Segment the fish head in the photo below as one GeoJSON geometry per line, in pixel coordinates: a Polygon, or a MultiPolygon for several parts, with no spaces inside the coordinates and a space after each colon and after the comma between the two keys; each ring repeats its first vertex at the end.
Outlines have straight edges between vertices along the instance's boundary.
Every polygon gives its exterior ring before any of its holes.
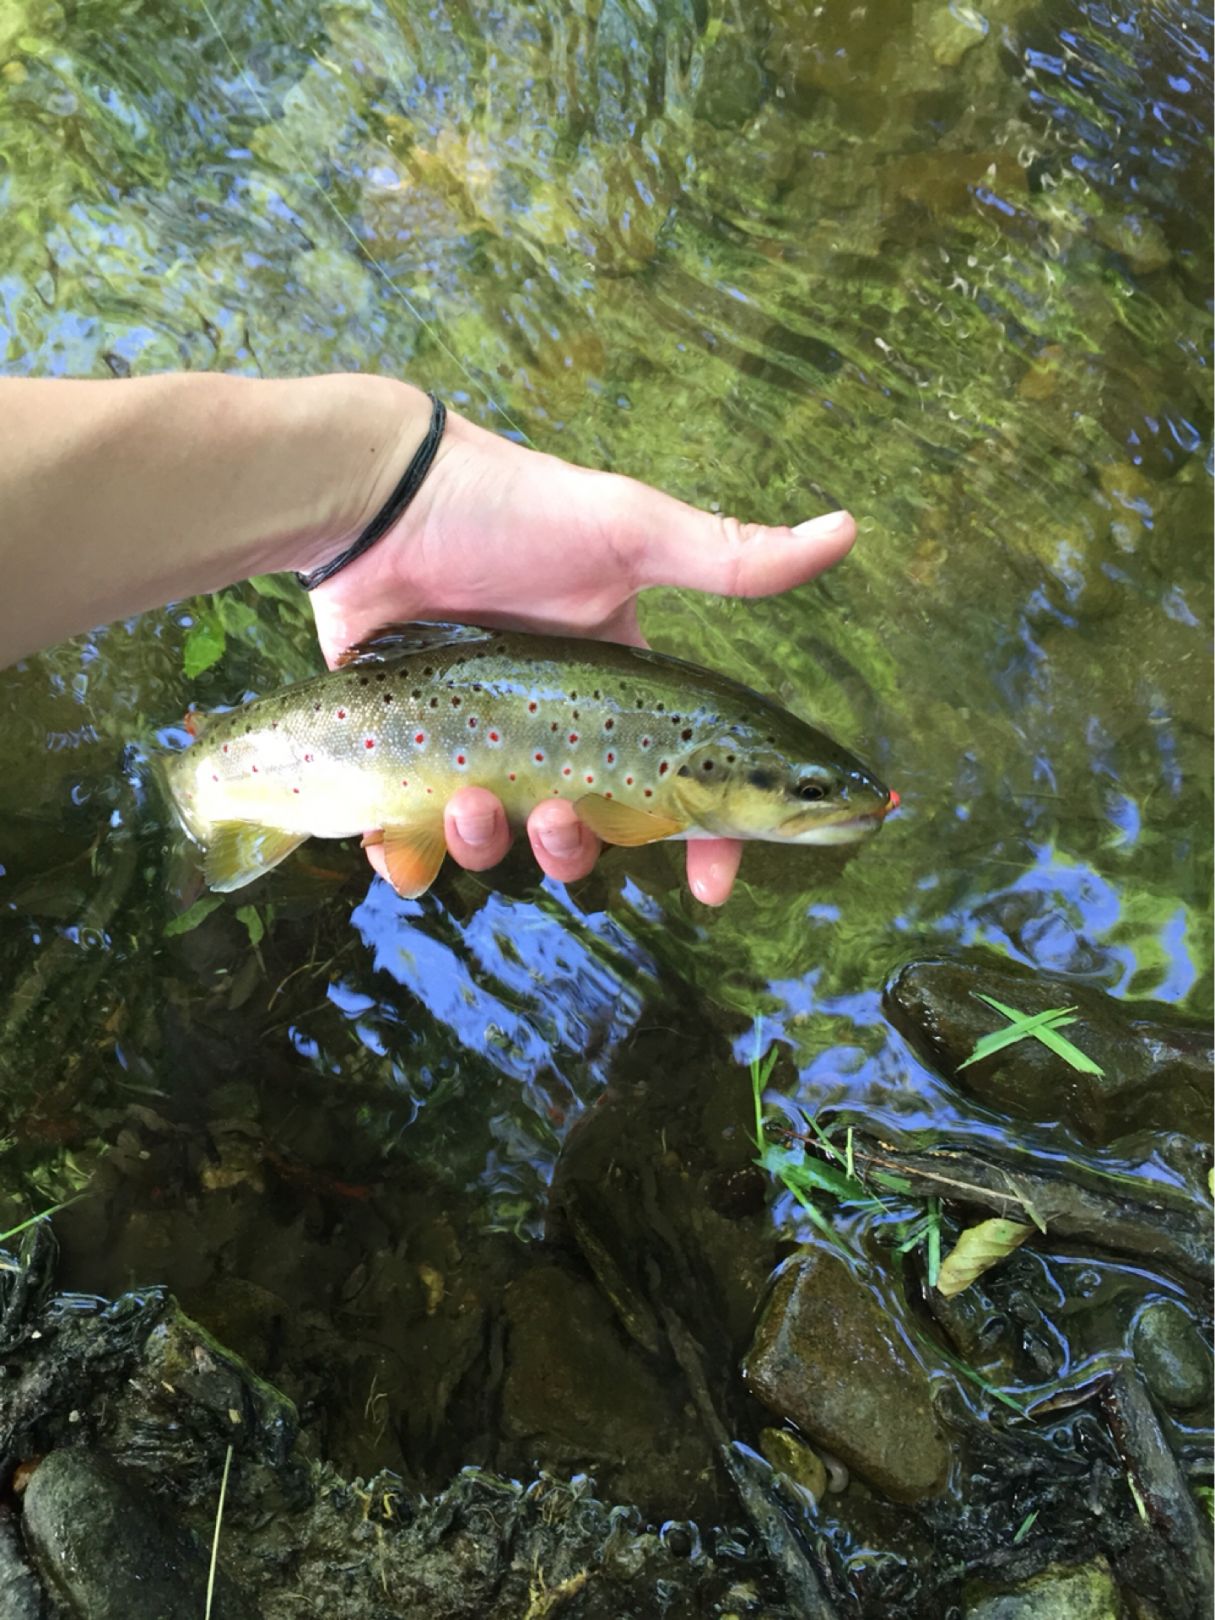
{"type": "Polygon", "coordinates": [[[782,739],[757,745],[734,737],[700,747],[679,766],[676,787],[679,804],[693,825],[712,835],[794,844],[825,845],[853,843],[876,832],[900,800],[860,761],[813,728],[799,725],[796,748],[789,748],[782,739]]]}

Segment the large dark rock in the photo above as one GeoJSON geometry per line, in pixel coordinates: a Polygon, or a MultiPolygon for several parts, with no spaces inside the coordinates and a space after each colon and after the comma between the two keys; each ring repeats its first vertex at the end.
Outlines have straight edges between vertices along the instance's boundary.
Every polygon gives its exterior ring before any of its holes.
{"type": "MultiPolygon", "coordinates": [[[[162,1511],[153,1498],[103,1457],[78,1449],[50,1453],[36,1468],[25,1495],[24,1533],[41,1577],[69,1613],[80,1620],[176,1620],[204,1613],[209,1558],[195,1538],[162,1511]]],[[[216,1620],[253,1620],[256,1612],[220,1573],[212,1613],[216,1620]]]]}
{"type": "Polygon", "coordinates": [[[1152,1393],[1167,1405],[1183,1410],[1208,1405],[1211,1392],[1211,1353],[1197,1326],[1183,1307],[1175,1301],[1160,1299],[1148,1304],[1139,1315],[1134,1328],[1132,1343],[1135,1359],[1152,1393]]]}
{"type": "Polygon", "coordinates": [[[744,1364],[744,1374],[752,1390],[771,1410],[795,1423],[810,1438],[846,1462],[860,1477],[895,1500],[913,1502],[941,1490],[951,1461],[949,1448],[935,1417],[929,1373],[915,1360],[900,1335],[889,1305],[840,1255],[821,1247],[788,1264],[778,1275],[744,1364]]]}
{"type": "Polygon", "coordinates": [[[1210,1135],[1212,1051],[1209,1030],[1170,1017],[1164,1006],[1125,1002],[1067,978],[974,959],[918,961],[901,968],[885,989],[884,1008],[891,1022],[938,1072],[995,1110],[1040,1122],[1062,1122],[1086,1141],[1100,1145],[1139,1129],[1178,1130],[1203,1138],[1210,1135]],[[1007,1023],[1001,1015],[976,998],[979,991],[1030,1015],[1054,1007],[1075,1006],[1077,1021],[1061,1033],[1104,1070],[1103,1077],[1081,1074],[1041,1042],[1029,1036],[962,1070],[980,1038],[1007,1023]]]}

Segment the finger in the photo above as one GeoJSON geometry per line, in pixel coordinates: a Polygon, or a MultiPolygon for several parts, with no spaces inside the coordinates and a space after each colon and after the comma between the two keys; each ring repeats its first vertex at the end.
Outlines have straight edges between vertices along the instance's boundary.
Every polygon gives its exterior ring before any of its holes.
{"type": "Polygon", "coordinates": [[[703,903],[712,906],[720,906],[729,898],[742,856],[742,843],[731,839],[695,839],[687,843],[687,873],[689,886],[694,896],[703,903]]]}
{"type": "Polygon", "coordinates": [[[547,875],[561,882],[571,882],[587,875],[593,867],[601,849],[600,841],[579,819],[572,805],[565,801],[549,800],[537,806],[528,818],[527,829],[532,848],[539,865],[547,875]]]}
{"type": "Polygon", "coordinates": [[[732,596],[762,596],[786,590],[813,578],[845,557],[856,536],[856,524],[848,512],[834,512],[793,527],[767,527],[701,511],[638,484],[632,516],[638,538],[634,564],[638,586],[676,585],[732,596]]]}
{"type": "Polygon", "coordinates": [[[444,814],[445,834],[448,850],[457,863],[469,870],[480,871],[495,865],[504,858],[510,846],[511,835],[502,806],[496,797],[483,787],[468,787],[457,791],[447,803],[444,814]]]}

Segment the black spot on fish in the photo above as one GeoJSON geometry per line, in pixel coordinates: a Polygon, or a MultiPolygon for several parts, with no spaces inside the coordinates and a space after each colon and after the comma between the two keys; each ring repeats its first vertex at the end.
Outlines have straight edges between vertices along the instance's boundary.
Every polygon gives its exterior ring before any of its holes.
{"type": "Polygon", "coordinates": [[[685,741],[691,740],[693,736],[693,729],[689,727],[683,729],[681,733],[681,739],[685,741]]]}
{"type": "Polygon", "coordinates": [[[771,772],[761,768],[753,770],[748,773],[748,782],[753,786],[762,791],[770,790],[775,785],[775,777],[771,772]]]}

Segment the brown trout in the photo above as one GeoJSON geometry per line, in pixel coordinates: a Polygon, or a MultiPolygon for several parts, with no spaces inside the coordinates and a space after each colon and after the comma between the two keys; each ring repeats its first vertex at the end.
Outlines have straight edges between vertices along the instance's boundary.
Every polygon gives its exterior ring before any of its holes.
{"type": "Polygon", "coordinates": [[[396,626],[354,650],[342,667],[221,714],[189,717],[197,740],[167,763],[170,790],[184,828],[204,848],[206,881],[216,891],[236,890],[272,868],[310,836],[337,838],[381,830],[387,867],[398,894],[413,898],[428,889],[444,860],[444,803],[460,786],[476,784],[495,792],[515,827],[547,796],[569,799],[582,821],[607,843],[631,846],[667,839],[725,836],[797,844],[845,844],[875,832],[899,800],[865,766],[813,727],[735,681],[652,651],[595,641],[442,624],[396,626]]]}

